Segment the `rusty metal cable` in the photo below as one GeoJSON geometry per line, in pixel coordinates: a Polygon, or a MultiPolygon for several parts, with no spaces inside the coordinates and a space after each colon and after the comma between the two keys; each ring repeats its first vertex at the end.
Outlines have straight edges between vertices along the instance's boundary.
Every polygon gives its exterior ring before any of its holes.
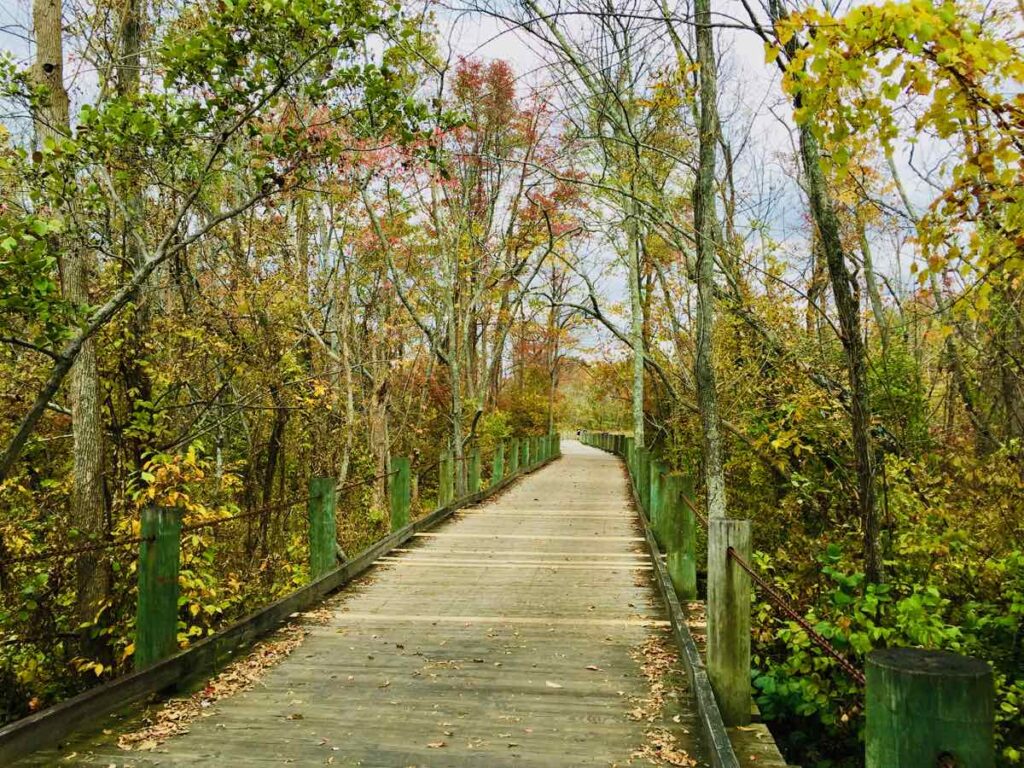
{"type": "Polygon", "coordinates": [[[182,534],[189,533],[208,528],[212,528],[233,521],[266,515],[276,511],[285,511],[312,498],[308,495],[304,497],[299,497],[256,509],[227,516],[183,525],[181,529],[182,534]]]}
{"type": "Polygon", "coordinates": [[[814,629],[810,624],[796,609],[792,607],[787,599],[770,584],[733,548],[729,547],[726,554],[745,571],[758,586],[766,597],[780,610],[801,627],[812,641],[836,661],[839,665],[854,681],[863,686],[866,682],[863,672],[856,668],[850,660],[835,648],[830,641],[814,629]]]}
{"type": "Polygon", "coordinates": [[[357,487],[364,485],[368,485],[397,474],[398,470],[392,470],[392,471],[370,478],[337,485],[336,487],[336,491],[342,491],[357,487]]]}
{"type": "MultiPolygon", "coordinates": [[[[790,603],[782,594],[763,577],[733,548],[729,547],[726,554],[746,571],[772,604],[801,627],[812,641],[836,661],[839,665],[854,681],[863,686],[866,682],[863,672],[856,668],[850,660],[834,647],[830,641],[814,629],[806,619],[790,603]]],[[[684,502],[708,530],[709,526],[708,519],[689,499],[683,496],[684,502]]]]}
{"type": "Polygon", "coordinates": [[[706,530],[709,528],[708,518],[684,495],[682,495],[683,501],[701,522],[706,530]]]}
{"type": "Polygon", "coordinates": [[[153,537],[128,537],[130,538],[119,539],[59,549],[55,549],[23,556],[11,557],[0,560],[0,565],[4,566],[27,563],[37,562],[117,548],[123,546],[136,545],[146,541],[153,541],[153,537]]]}

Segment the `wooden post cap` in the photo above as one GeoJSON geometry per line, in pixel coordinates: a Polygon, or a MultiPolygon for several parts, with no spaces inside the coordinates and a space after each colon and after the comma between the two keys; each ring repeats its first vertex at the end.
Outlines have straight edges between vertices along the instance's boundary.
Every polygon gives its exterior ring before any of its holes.
{"type": "Polygon", "coordinates": [[[891,648],[874,651],[866,659],[866,764],[868,768],[934,768],[938,766],[962,768],[992,768],[995,760],[994,739],[994,686],[991,668],[982,660],[945,651],[910,648],[891,648]]]}

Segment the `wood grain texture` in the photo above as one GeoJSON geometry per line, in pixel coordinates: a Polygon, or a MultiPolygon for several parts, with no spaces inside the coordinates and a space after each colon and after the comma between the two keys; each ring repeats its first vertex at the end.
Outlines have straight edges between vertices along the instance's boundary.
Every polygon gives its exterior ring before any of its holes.
{"type": "Polygon", "coordinates": [[[217,703],[185,733],[148,752],[122,752],[112,745],[116,732],[73,746],[74,759],[54,753],[46,756],[62,765],[173,766],[197,765],[526,766],[602,766],[647,764],[635,756],[653,727],[667,731],[702,765],[700,730],[681,667],[668,674],[666,706],[650,719],[633,719],[638,704],[651,694],[637,651],[655,634],[669,636],[666,613],[643,560],[645,535],[629,505],[628,490],[617,460],[596,450],[566,442],[563,458],[518,483],[496,500],[458,513],[433,535],[412,537],[398,554],[325,603],[332,615],[325,625],[312,626],[304,643],[252,690],[217,703]],[[465,567],[445,567],[445,561],[461,562],[465,567]]]}

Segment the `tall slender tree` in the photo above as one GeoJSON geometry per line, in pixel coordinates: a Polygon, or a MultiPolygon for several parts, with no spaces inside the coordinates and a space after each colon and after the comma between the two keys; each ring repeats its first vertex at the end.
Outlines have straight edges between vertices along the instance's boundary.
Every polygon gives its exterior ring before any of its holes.
{"type": "MultiPolygon", "coordinates": [[[[106,529],[103,465],[103,440],[101,402],[95,338],[85,340],[70,372],[69,393],[73,439],[71,506],[75,525],[90,539],[102,538],[106,529]]],[[[69,98],[63,79],[63,29],[61,0],[34,0],[33,19],[37,43],[33,74],[41,93],[34,119],[37,147],[44,152],[70,134],[69,98]]],[[[107,597],[109,579],[106,570],[99,566],[95,554],[85,553],[77,560],[77,615],[81,625],[93,625],[107,597]]],[[[65,298],[83,312],[91,304],[89,287],[91,259],[89,252],[69,237],[60,242],[62,287],[65,298]]]]}

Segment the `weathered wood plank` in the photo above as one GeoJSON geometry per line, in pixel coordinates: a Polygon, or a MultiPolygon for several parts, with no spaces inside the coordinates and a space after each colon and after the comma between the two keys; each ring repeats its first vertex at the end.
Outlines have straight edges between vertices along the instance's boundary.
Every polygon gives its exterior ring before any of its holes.
{"type": "Polygon", "coordinates": [[[703,765],[700,730],[682,669],[658,672],[666,692],[664,707],[650,716],[630,717],[652,694],[642,671],[643,649],[658,636],[670,637],[668,620],[651,578],[653,571],[636,570],[639,531],[616,460],[593,451],[567,444],[563,461],[525,479],[491,504],[453,516],[439,536],[407,537],[400,558],[377,563],[372,573],[324,603],[331,614],[325,625],[312,626],[303,644],[262,679],[259,687],[217,703],[185,733],[146,753],[123,753],[111,743],[117,733],[75,744],[76,758],[50,753],[63,764],[137,766],[322,764],[420,766],[602,766],[644,763],[635,757],[653,727],[670,734],[703,765]],[[613,519],[526,521],[506,513],[547,509],[564,499],[613,519]],[[590,552],[600,541],[601,558],[619,558],[624,565],[598,570],[593,556],[573,557],[563,566],[549,567],[519,561],[547,560],[552,552],[590,552]],[[448,559],[490,561],[492,567],[457,570],[412,561],[448,559]]]}
{"type": "Polygon", "coordinates": [[[118,709],[152,694],[201,676],[217,668],[239,650],[278,626],[294,614],[310,607],[368,570],[380,556],[410,540],[413,536],[438,524],[463,507],[477,503],[508,488],[523,475],[509,476],[491,488],[439,509],[394,532],[344,564],[288,596],[247,616],[214,635],[145,669],[101,685],[56,705],[0,728],[0,765],[7,765],[36,750],[58,744],[75,731],[118,709]]]}

